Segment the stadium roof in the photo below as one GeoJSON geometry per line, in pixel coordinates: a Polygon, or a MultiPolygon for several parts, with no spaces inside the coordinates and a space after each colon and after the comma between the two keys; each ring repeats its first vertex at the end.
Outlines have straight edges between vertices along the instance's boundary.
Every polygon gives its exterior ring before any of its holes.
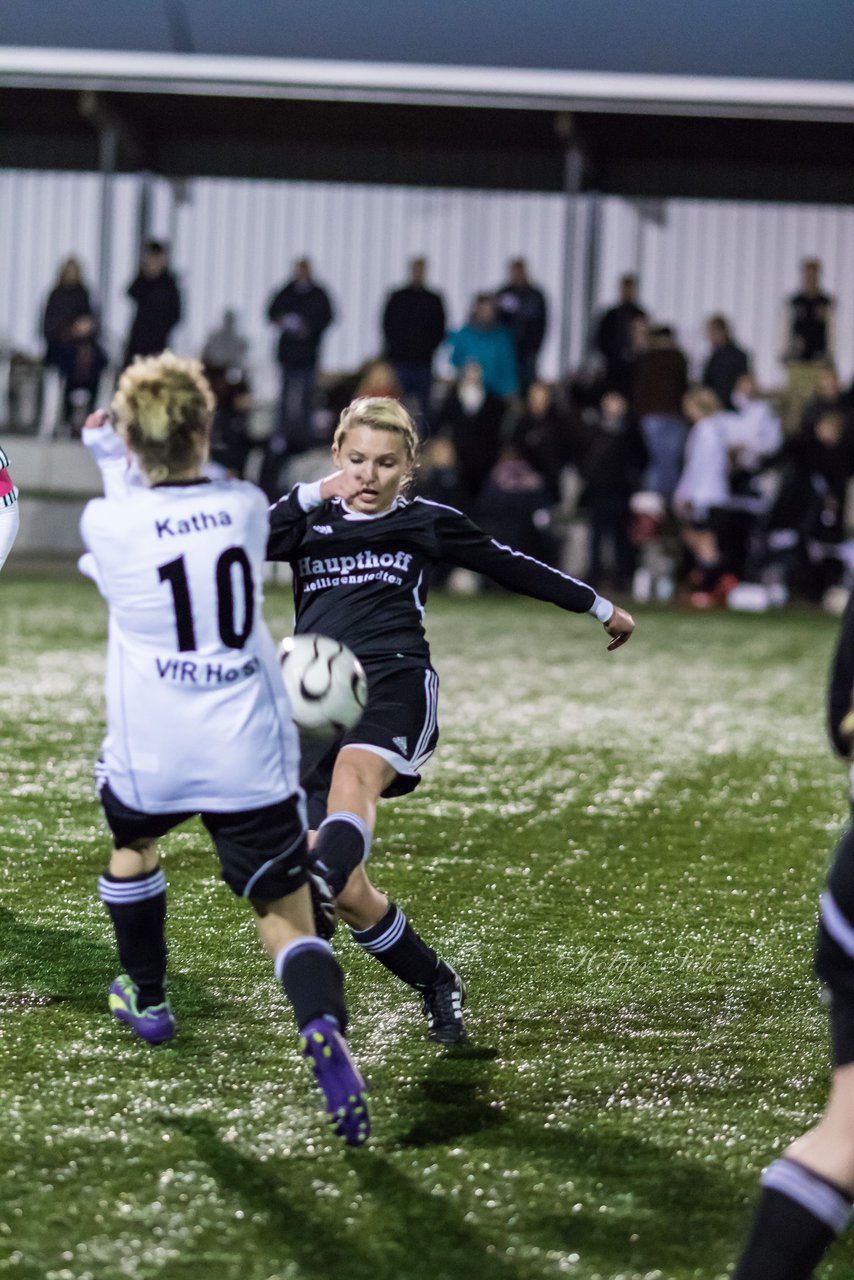
{"type": "Polygon", "coordinates": [[[629,0],[393,0],[323,0],[313,5],[284,0],[0,0],[0,167],[97,168],[97,130],[110,118],[120,126],[117,165],[180,177],[204,174],[561,190],[567,178],[565,147],[570,140],[584,155],[579,187],[641,196],[694,195],[854,201],[851,125],[854,121],[854,27],[849,0],[733,0],[656,0],[652,6],[629,0]]]}
{"type": "Polygon", "coordinates": [[[712,77],[854,82],[854,27],[849,0],[685,0],[525,0],[368,0],[321,0],[313,5],[297,0],[1,0],[0,41],[3,45],[48,48],[169,52],[346,62],[712,77]]]}

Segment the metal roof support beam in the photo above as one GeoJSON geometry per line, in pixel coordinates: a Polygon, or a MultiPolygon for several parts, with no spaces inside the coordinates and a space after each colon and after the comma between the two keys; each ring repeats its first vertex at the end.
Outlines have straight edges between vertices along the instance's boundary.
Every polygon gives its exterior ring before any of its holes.
{"type": "Polygon", "coordinates": [[[99,132],[98,147],[100,182],[98,250],[98,287],[101,323],[106,332],[109,327],[109,308],[110,300],[114,211],[114,187],[119,135],[115,125],[104,125],[99,132]]]}

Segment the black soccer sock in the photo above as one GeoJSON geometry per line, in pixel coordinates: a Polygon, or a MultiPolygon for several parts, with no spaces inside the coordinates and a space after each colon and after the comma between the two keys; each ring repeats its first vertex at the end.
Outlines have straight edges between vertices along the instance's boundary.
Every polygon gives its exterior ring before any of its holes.
{"type": "Polygon", "coordinates": [[[396,904],[390,902],[388,910],[378,923],[363,931],[350,930],[354,941],[403,981],[417,990],[423,991],[452,979],[455,973],[416,932],[409,923],[405,915],[396,904]]]}
{"type": "Polygon", "coordinates": [[[748,1241],[732,1280],[808,1280],[829,1246],[846,1227],[851,1211],[851,1199],[842,1189],[794,1160],[783,1158],[774,1162],[764,1173],[762,1179],[763,1188],[748,1241]]]}
{"type": "Polygon", "coordinates": [[[108,871],[99,878],[99,894],[109,913],[114,927],[119,957],[123,968],[138,989],[138,1006],[143,1009],[161,1004],[165,999],[165,982],[167,959],[165,935],[166,905],[166,880],[162,869],[157,869],[129,877],[117,877],[108,871]]]}
{"type": "Polygon", "coordinates": [[[334,957],[328,942],[313,936],[304,936],[286,945],[276,956],[274,969],[293,1007],[297,1024],[300,1029],[316,1018],[325,1017],[334,1021],[342,1033],[346,1033],[348,1019],[344,996],[342,971],[334,957]]]}
{"type": "Polygon", "coordinates": [[[315,845],[312,851],[312,859],[336,896],[342,892],[350,876],[357,866],[367,859],[370,851],[371,835],[366,823],[356,814],[342,811],[331,813],[319,826],[315,845]]]}

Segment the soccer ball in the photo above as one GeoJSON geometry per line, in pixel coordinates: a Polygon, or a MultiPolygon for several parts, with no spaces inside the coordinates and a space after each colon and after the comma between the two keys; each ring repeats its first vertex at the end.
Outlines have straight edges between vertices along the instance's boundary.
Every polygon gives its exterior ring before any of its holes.
{"type": "Polygon", "coordinates": [[[331,736],[355,725],[361,716],[367,701],[367,681],[363,668],[353,653],[338,641],[322,635],[305,634],[283,639],[279,649],[279,657],[284,685],[290,702],[294,721],[301,730],[313,736],[331,736]]]}

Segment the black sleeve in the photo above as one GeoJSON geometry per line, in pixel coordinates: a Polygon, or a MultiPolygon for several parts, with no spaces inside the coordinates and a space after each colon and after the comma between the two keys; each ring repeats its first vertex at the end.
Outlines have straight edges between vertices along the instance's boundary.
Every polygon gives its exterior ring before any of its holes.
{"type": "Polygon", "coordinates": [[[287,294],[288,286],[283,286],[271,299],[267,309],[267,317],[270,322],[277,322],[285,312],[287,308],[287,294]]]}
{"type": "Polygon", "coordinates": [[[270,533],[267,545],[267,560],[288,561],[300,543],[305,532],[307,516],[299,504],[296,487],[269,508],[270,533]]]}
{"type": "Polygon", "coordinates": [[[441,508],[435,526],[438,549],[438,558],[486,575],[498,584],[514,592],[551,603],[571,612],[587,613],[597,597],[592,587],[492,539],[467,517],[452,508],[441,508]]]}
{"type": "Polygon", "coordinates": [[[169,309],[170,327],[179,324],[181,317],[182,307],[181,296],[177,281],[174,277],[170,277],[169,302],[169,309]]]}
{"type": "Polygon", "coordinates": [[[841,731],[841,723],[851,710],[854,703],[854,594],[852,594],[844,614],[830,673],[827,703],[827,728],[833,748],[842,757],[849,758],[854,740],[854,733],[841,731]]]}

